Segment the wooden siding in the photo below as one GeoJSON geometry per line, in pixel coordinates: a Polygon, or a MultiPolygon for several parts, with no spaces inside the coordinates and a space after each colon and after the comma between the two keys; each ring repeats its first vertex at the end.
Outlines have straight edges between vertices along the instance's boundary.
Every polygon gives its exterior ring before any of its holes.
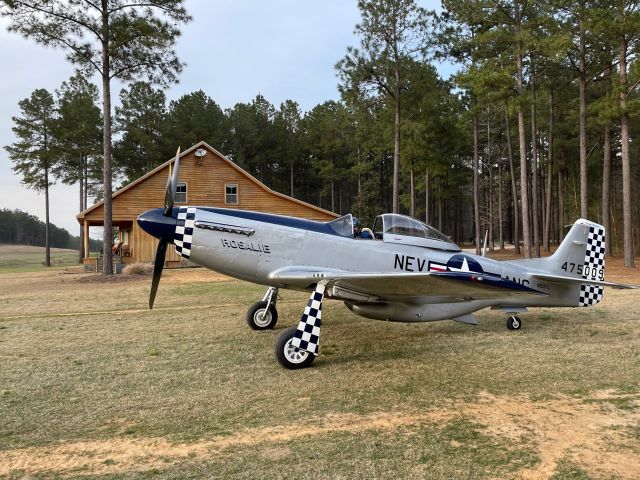
{"type": "MultiPolygon", "coordinates": [[[[194,206],[210,206],[259,211],[324,221],[336,218],[335,214],[304,203],[271,190],[202,143],[196,146],[207,149],[207,154],[199,159],[194,156],[194,146],[180,159],[180,169],[179,182],[187,182],[187,200],[184,204],[194,206]],[[238,184],[238,205],[225,205],[225,184],[238,184]]],[[[167,180],[169,173],[169,162],[135,184],[114,194],[112,217],[114,224],[120,222],[133,222],[129,240],[131,255],[136,261],[152,261],[157,247],[157,240],[140,229],[137,224],[136,219],[139,214],[149,209],[163,206],[167,180]]],[[[99,204],[78,215],[79,221],[86,220],[92,225],[102,225],[103,217],[103,205],[99,204]]],[[[173,248],[168,248],[167,261],[180,261],[173,248]]],[[[184,205],[176,202],[176,206],[184,205]]]]}

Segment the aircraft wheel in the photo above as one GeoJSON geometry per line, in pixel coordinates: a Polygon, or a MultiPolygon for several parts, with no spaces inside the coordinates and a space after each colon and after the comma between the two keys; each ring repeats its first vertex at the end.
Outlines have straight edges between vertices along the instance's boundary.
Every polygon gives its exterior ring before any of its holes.
{"type": "Polygon", "coordinates": [[[292,340],[295,337],[296,327],[291,327],[282,331],[276,338],[274,352],[276,359],[282,366],[288,369],[299,369],[309,367],[315,359],[315,355],[301,350],[291,344],[292,340]]]}
{"type": "Polygon", "coordinates": [[[522,327],[522,323],[519,317],[515,316],[510,316],[507,320],[507,328],[510,330],[518,330],[522,327]]]}
{"type": "Polygon", "coordinates": [[[266,309],[267,301],[259,301],[251,306],[248,310],[246,316],[246,320],[251,329],[256,330],[260,330],[273,329],[277,322],[278,314],[276,309],[273,303],[270,305],[268,310],[266,309]]]}

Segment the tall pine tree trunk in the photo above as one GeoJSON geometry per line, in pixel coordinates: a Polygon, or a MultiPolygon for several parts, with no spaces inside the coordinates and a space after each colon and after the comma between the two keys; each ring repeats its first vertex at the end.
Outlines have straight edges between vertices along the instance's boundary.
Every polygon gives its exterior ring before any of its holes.
{"type": "MultiPolygon", "coordinates": [[[[81,153],[80,158],[78,173],[79,177],[79,211],[83,211],[84,191],[84,185],[83,174],[84,170],[83,165],[83,156],[81,153]]],[[[78,251],[79,263],[82,263],[84,256],[84,225],[80,225],[79,230],[79,246],[78,251]]]]}
{"type": "Polygon", "coordinates": [[[85,154],[83,158],[83,168],[84,172],[83,179],[83,185],[84,183],[83,189],[84,195],[83,200],[82,211],[87,209],[88,197],[88,184],[89,186],[88,177],[88,156],[85,154]]]}
{"type": "Polygon", "coordinates": [[[442,196],[443,188],[443,184],[444,180],[440,177],[438,188],[437,204],[438,212],[438,230],[442,231],[443,229],[444,218],[443,211],[443,194],[442,196]]]}
{"type": "MultiPolygon", "coordinates": [[[[528,176],[526,148],[525,125],[523,108],[521,102],[518,102],[518,125],[519,143],[521,190],[521,209],[522,215],[523,237],[524,252],[525,258],[531,258],[531,242],[529,216],[528,176]]],[[[519,50],[516,57],[517,67],[517,85],[520,101],[523,96],[523,75],[522,56],[519,50]]]]}
{"type": "Polygon", "coordinates": [[[630,149],[629,146],[629,116],[626,103],[627,97],[627,50],[628,46],[625,38],[621,36],[619,47],[620,106],[621,116],[621,151],[623,194],[623,209],[624,263],[625,267],[635,268],[633,237],[632,212],[631,189],[630,149]]]}
{"type": "Polygon", "coordinates": [[[429,172],[428,167],[425,172],[425,223],[429,225],[430,223],[430,183],[429,172]]]}
{"type": "Polygon", "coordinates": [[[580,167],[580,214],[582,218],[587,219],[588,215],[587,178],[587,163],[586,140],[586,60],[584,40],[584,30],[582,20],[579,20],[579,49],[580,55],[579,78],[579,145],[580,167]]]}
{"type": "Polygon", "coordinates": [[[395,91],[395,100],[394,137],[394,163],[393,186],[392,213],[399,213],[399,182],[400,160],[400,90],[400,73],[398,68],[396,66],[395,73],[396,82],[395,91]]]}
{"type": "Polygon", "coordinates": [[[480,209],[479,204],[480,200],[479,195],[479,148],[478,144],[479,140],[479,121],[477,112],[474,112],[473,119],[473,192],[474,212],[475,236],[474,234],[476,249],[476,254],[480,255],[480,237],[481,233],[480,228],[480,209]]]}
{"type": "Polygon", "coordinates": [[[488,212],[489,224],[488,228],[489,232],[488,241],[490,246],[490,250],[493,251],[495,246],[494,241],[493,228],[495,219],[494,214],[493,197],[494,183],[491,158],[491,146],[490,123],[489,119],[487,119],[487,158],[486,163],[488,171],[489,182],[488,183],[488,212]]]}
{"type": "Polygon", "coordinates": [[[498,211],[499,233],[499,240],[500,250],[504,250],[504,240],[503,217],[503,169],[502,160],[500,160],[498,164],[499,168],[498,179],[498,211]]]}
{"type": "Polygon", "coordinates": [[[335,188],[335,182],[333,178],[331,181],[331,211],[334,212],[335,212],[335,194],[334,196],[335,188]]]}
{"type": "MultiPolygon", "coordinates": [[[[612,237],[610,228],[611,224],[610,219],[610,199],[611,177],[611,127],[607,119],[604,126],[603,137],[603,171],[602,194],[602,223],[605,229],[606,235],[605,255],[612,256],[612,237]]],[[[605,70],[606,94],[607,99],[611,97],[612,79],[612,65],[608,64],[605,70]]]]}
{"type": "Polygon", "coordinates": [[[551,89],[549,104],[549,128],[548,147],[547,170],[547,179],[545,217],[545,221],[543,237],[544,248],[546,252],[550,251],[551,210],[552,206],[551,202],[553,189],[552,185],[553,173],[553,159],[554,137],[554,93],[551,89]]]}
{"type": "Polygon", "coordinates": [[[45,265],[50,268],[51,265],[50,242],[50,211],[49,188],[49,172],[47,167],[44,174],[45,182],[44,187],[45,185],[45,265]]]}
{"type": "Polygon", "coordinates": [[[415,200],[414,177],[413,162],[410,168],[410,217],[415,218],[415,208],[416,204],[415,200]]]}
{"type": "Polygon", "coordinates": [[[558,243],[561,243],[564,237],[564,191],[563,187],[564,181],[564,177],[563,173],[564,167],[563,162],[558,164],[558,183],[557,187],[558,203],[558,243]]]}
{"type": "Polygon", "coordinates": [[[530,56],[531,60],[530,86],[531,92],[531,141],[532,163],[532,209],[533,233],[534,253],[535,257],[540,257],[540,233],[539,204],[538,165],[537,136],[536,100],[535,79],[535,71],[533,67],[534,60],[530,56]]]}
{"type": "Polygon", "coordinates": [[[111,247],[113,242],[112,207],[112,159],[111,142],[112,136],[111,127],[112,123],[111,118],[110,62],[110,33],[108,11],[108,0],[102,0],[102,73],[103,95],[103,150],[104,154],[103,189],[103,206],[104,210],[103,227],[103,274],[108,275],[113,274],[112,253],[111,247]]]}
{"type": "Polygon", "coordinates": [[[514,243],[516,253],[520,254],[519,231],[518,193],[517,187],[514,163],[513,159],[512,142],[510,131],[510,124],[507,101],[505,99],[505,106],[504,104],[508,156],[511,181],[512,200],[513,202],[512,208],[513,216],[513,236],[512,240],[514,243]]]}

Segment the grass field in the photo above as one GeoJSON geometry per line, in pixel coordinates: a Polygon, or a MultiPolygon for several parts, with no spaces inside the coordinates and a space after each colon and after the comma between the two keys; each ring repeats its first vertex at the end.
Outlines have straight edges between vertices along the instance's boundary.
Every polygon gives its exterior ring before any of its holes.
{"type": "MultiPolygon", "coordinates": [[[[28,272],[41,270],[47,268],[44,266],[45,258],[45,251],[44,247],[0,244],[0,274],[5,273],[28,272]]],[[[77,250],[51,248],[51,260],[52,268],[62,268],[78,265],[78,254],[77,250]]]]}
{"type": "MultiPolygon", "coordinates": [[[[0,477],[15,478],[293,478],[640,479],[640,295],[633,291],[608,291],[602,304],[588,309],[539,309],[523,315],[524,329],[513,333],[505,328],[505,314],[487,310],[479,313],[480,325],[473,327],[449,321],[418,325],[377,322],[356,317],[338,302],[325,303],[321,353],[311,369],[289,372],[276,365],[272,352],[274,338],[283,327],[297,324],[307,295],[283,291],[278,305],[280,322],[274,331],[253,332],[242,319],[249,304],[260,298],[264,289],[198,269],[165,272],[153,312],[146,309],[150,278],[115,277],[106,282],[93,275],[50,271],[1,273],[0,287],[0,477]]],[[[607,279],[640,283],[640,275],[617,267],[607,279]]]]}

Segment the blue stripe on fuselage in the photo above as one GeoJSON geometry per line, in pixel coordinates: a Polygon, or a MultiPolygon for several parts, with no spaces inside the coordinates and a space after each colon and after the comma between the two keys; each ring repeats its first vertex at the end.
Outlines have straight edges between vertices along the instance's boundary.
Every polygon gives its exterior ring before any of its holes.
{"type": "Polygon", "coordinates": [[[267,223],[316,232],[336,236],[341,236],[328,224],[331,222],[322,222],[311,220],[252,211],[219,208],[207,207],[197,207],[198,209],[212,213],[267,223]]]}

